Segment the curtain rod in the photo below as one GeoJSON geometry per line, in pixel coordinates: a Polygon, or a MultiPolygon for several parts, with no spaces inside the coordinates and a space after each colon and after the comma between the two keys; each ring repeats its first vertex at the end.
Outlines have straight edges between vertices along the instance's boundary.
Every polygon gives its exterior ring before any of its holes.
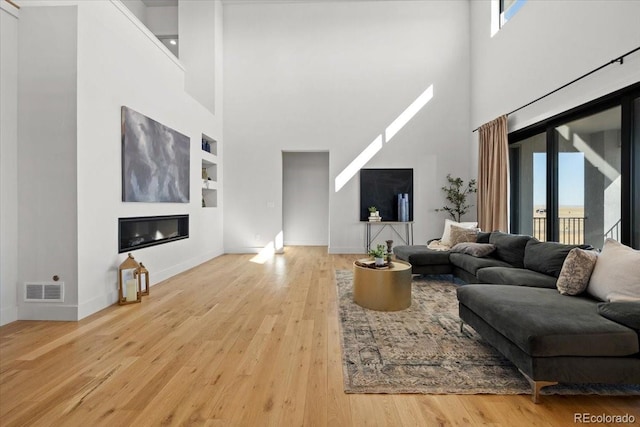
{"type": "MultiPolygon", "coordinates": [[[[624,58],[640,50],[640,46],[604,64],[573,80],[535,99],[520,107],[515,109],[507,114],[507,116],[512,114],[533,104],[549,96],[582,79],[612,64],[617,63],[621,65],[624,63],[624,58]]],[[[476,132],[480,127],[480,126],[475,129],[471,132],[476,132]]]]}

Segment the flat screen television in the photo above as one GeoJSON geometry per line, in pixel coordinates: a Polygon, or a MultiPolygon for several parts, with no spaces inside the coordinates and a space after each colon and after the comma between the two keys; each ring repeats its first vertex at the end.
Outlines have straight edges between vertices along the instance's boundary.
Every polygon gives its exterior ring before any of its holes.
{"type": "Polygon", "coordinates": [[[409,194],[409,221],[413,221],[413,168],[405,169],[361,169],[359,174],[360,178],[360,221],[368,221],[369,214],[368,207],[375,206],[378,210],[383,221],[398,221],[398,194],[409,194]]]}

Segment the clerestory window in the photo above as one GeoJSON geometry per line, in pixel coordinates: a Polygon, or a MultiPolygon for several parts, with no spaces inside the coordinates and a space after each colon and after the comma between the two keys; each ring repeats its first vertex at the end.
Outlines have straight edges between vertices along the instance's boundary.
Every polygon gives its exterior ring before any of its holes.
{"type": "Polygon", "coordinates": [[[500,0],[500,25],[501,27],[513,17],[520,9],[524,4],[527,0],[500,0]]]}
{"type": "Polygon", "coordinates": [[[516,14],[526,2],[528,0],[491,0],[491,38],[516,14]]]}

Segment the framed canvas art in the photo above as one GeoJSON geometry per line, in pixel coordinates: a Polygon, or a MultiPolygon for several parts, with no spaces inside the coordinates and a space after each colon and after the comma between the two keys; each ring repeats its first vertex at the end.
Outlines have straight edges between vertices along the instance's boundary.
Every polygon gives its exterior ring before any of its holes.
{"type": "Polygon", "coordinates": [[[368,207],[375,206],[378,210],[384,221],[403,221],[399,216],[398,195],[403,193],[408,195],[407,217],[404,221],[413,221],[413,168],[406,168],[404,169],[360,169],[360,221],[368,221],[369,214],[368,207]]]}
{"type": "Polygon", "coordinates": [[[121,109],[122,143],[122,201],[127,202],[151,202],[188,203],[190,198],[190,138],[124,105],[121,109]]]}

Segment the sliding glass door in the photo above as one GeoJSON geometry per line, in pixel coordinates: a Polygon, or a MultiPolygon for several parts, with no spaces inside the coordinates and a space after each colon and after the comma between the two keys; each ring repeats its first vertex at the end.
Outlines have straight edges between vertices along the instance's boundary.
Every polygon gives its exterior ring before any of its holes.
{"type": "Polygon", "coordinates": [[[514,144],[510,145],[511,182],[512,213],[512,227],[516,226],[520,233],[531,235],[542,241],[546,241],[547,191],[547,153],[545,133],[541,133],[514,144]]]}
{"type": "Polygon", "coordinates": [[[595,247],[601,247],[606,237],[620,240],[621,207],[621,107],[618,106],[556,127],[558,152],[558,208],[556,216],[558,235],[558,241],[569,244],[589,244],[595,247]]]}
{"type": "Polygon", "coordinates": [[[630,212],[631,244],[636,249],[640,249],[640,96],[630,101],[633,110],[628,115],[631,119],[630,131],[631,135],[630,138],[632,142],[630,153],[627,155],[632,159],[628,174],[631,176],[629,188],[630,196],[629,204],[627,208],[630,212]]]}
{"type": "Polygon", "coordinates": [[[532,235],[540,240],[555,241],[570,244],[589,244],[600,249],[608,237],[640,249],[640,82],[587,104],[510,134],[511,203],[510,232],[532,235]]]}

